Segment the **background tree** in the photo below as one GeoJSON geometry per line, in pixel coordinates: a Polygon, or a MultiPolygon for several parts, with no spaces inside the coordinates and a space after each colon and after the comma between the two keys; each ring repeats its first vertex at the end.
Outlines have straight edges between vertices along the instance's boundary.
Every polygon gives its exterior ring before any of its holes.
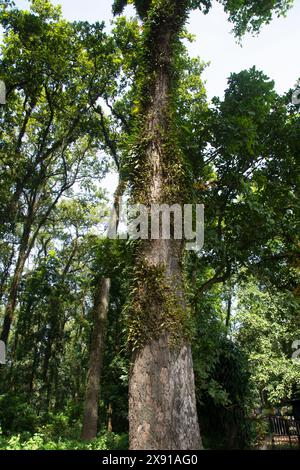
{"type": "Polygon", "coordinates": [[[7,343],[8,336],[16,305],[18,291],[25,263],[29,256],[39,232],[59,200],[75,183],[83,183],[87,177],[101,178],[106,167],[105,158],[97,159],[97,152],[105,141],[104,128],[100,121],[98,98],[109,95],[109,89],[114,86],[117,71],[116,58],[111,55],[112,41],[105,35],[102,24],[90,25],[86,23],[70,24],[62,19],[60,7],[55,7],[46,1],[34,1],[31,6],[31,13],[3,7],[1,13],[1,23],[5,30],[5,39],[1,57],[1,74],[7,86],[7,105],[1,109],[1,178],[2,208],[1,212],[2,234],[2,251],[5,251],[1,284],[6,304],[6,310],[1,339],[7,343]]]}

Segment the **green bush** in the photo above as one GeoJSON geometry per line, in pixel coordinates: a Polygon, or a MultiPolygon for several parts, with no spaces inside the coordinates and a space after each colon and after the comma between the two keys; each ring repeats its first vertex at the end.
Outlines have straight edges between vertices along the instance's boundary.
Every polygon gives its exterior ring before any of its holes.
{"type": "Polygon", "coordinates": [[[10,436],[5,436],[0,433],[0,450],[124,450],[128,449],[128,438],[127,434],[118,434],[105,432],[101,434],[94,440],[89,442],[85,442],[78,440],[65,439],[61,437],[54,439],[49,439],[49,437],[42,433],[36,433],[31,436],[25,433],[23,434],[17,434],[10,436]]]}
{"type": "Polygon", "coordinates": [[[270,432],[268,419],[264,417],[259,417],[261,418],[255,418],[251,420],[251,447],[255,449],[256,448],[260,449],[264,443],[266,439],[266,438],[270,432]]]}
{"type": "Polygon", "coordinates": [[[26,432],[34,433],[39,423],[39,418],[34,408],[23,397],[7,395],[0,395],[0,424],[1,428],[7,432],[14,434],[15,433],[26,432]]]}
{"type": "Polygon", "coordinates": [[[61,439],[73,440],[77,440],[80,435],[81,428],[82,424],[79,420],[73,420],[68,417],[65,413],[62,412],[54,414],[49,412],[45,418],[46,422],[37,428],[35,431],[38,434],[44,435],[47,439],[51,441],[52,439],[56,440],[58,435],[61,439]]]}

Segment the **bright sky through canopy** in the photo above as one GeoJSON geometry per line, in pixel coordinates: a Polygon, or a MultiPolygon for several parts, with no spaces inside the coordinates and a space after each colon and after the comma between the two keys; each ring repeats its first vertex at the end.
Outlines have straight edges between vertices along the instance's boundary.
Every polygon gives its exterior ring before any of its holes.
{"type": "MultiPolygon", "coordinates": [[[[274,18],[271,24],[263,27],[258,37],[245,36],[240,47],[231,33],[231,24],[226,20],[226,16],[221,5],[215,2],[213,8],[209,14],[205,16],[198,11],[192,13],[189,23],[189,30],[197,37],[196,42],[189,46],[192,56],[198,55],[205,61],[210,61],[210,65],[204,73],[209,99],[215,95],[222,96],[225,88],[227,78],[231,72],[238,72],[243,69],[247,69],[254,65],[275,81],[277,92],[282,93],[293,87],[300,76],[300,66],[298,58],[300,43],[300,0],[295,0],[294,6],[288,13],[286,18],[274,18]]],[[[64,17],[70,20],[86,20],[92,22],[105,20],[108,24],[112,17],[111,10],[112,0],[51,0],[55,4],[61,4],[64,17]]],[[[15,0],[17,7],[21,8],[28,7],[28,0],[15,0]]],[[[131,9],[127,9],[128,14],[131,9]]]]}
{"type": "MultiPolygon", "coordinates": [[[[203,75],[209,100],[214,96],[222,97],[226,87],[227,79],[231,72],[238,72],[244,69],[248,69],[254,65],[275,81],[276,89],[279,93],[283,93],[294,87],[295,83],[300,76],[300,66],[298,58],[300,43],[300,0],[295,0],[294,6],[288,13],[286,18],[274,18],[271,24],[263,27],[259,35],[255,37],[248,35],[243,38],[241,47],[231,33],[232,26],[228,21],[221,5],[216,2],[208,15],[204,15],[199,11],[193,11],[189,21],[188,30],[196,36],[196,41],[188,46],[192,56],[199,56],[206,62],[210,62],[203,75]]],[[[83,20],[91,22],[100,21],[105,21],[108,26],[112,18],[112,0],[52,0],[52,4],[61,4],[64,17],[69,20],[83,20]]],[[[102,186],[112,195],[117,185],[118,178],[116,173],[110,172],[102,182],[102,186]]],[[[28,8],[29,2],[25,0],[15,0],[16,6],[21,9],[28,8]]],[[[129,15],[134,13],[133,7],[127,7],[125,12],[129,15]]]]}

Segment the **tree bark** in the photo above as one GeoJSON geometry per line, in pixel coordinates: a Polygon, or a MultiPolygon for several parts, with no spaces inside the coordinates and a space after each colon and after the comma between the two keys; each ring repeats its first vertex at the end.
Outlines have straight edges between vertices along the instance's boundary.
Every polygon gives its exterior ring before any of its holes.
{"type": "MultiPolygon", "coordinates": [[[[196,408],[195,389],[191,348],[184,334],[184,321],[176,323],[177,343],[173,344],[174,331],[167,325],[172,323],[172,312],[170,312],[170,298],[162,293],[166,287],[171,297],[172,307],[186,311],[182,270],[183,245],[181,240],[160,240],[143,241],[139,250],[136,263],[136,273],[139,274],[139,265],[143,266],[143,278],[138,289],[134,289],[133,300],[133,325],[137,325],[146,336],[145,340],[133,353],[129,382],[129,414],[130,448],[134,450],[196,450],[202,447],[196,408]],[[163,275],[157,283],[147,282],[147,276],[163,270],[163,275]],[[154,331],[157,325],[161,325],[160,332],[154,331]]],[[[174,46],[186,17],[188,3],[184,0],[166,0],[153,7],[150,17],[144,47],[151,62],[149,74],[155,77],[148,93],[150,97],[146,109],[142,109],[143,131],[147,146],[141,159],[141,165],[147,169],[147,180],[141,181],[142,176],[133,176],[133,198],[136,203],[147,204],[149,212],[151,204],[169,202],[166,189],[172,191],[172,204],[180,202],[184,188],[178,177],[177,169],[182,164],[177,158],[177,148],[170,135],[173,126],[172,113],[173,73],[174,46]]]]}
{"type": "Polygon", "coordinates": [[[98,408],[99,393],[100,387],[100,380],[103,362],[103,355],[107,321],[107,317],[109,304],[109,295],[111,282],[109,278],[101,278],[98,287],[96,288],[94,306],[94,328],[92,336],[92,340],[90,356],[90,362],[88,374],[84,406],[84,411],[83,426],[81,436],[82,440],[90,440],[95,438],[97,434],[98,408]]]}
{"type": "Polygon", "coordinates": [[[170,350],[167,334],[163,334],[158,340],[154,340],[139,351],[134,358],[134,364],[131,372],[130,387],[130,412],[129,416],[130,422],[130,448],[137,450],[195,450],[201,447],[195,400],[193,366],[190,345],[182,344],[180,348],[170,350]]]}
{"type": "MultiPolygon", "coordinates": [[[[162,330],[160,337],[151,339],[137,351],[133,355],[133,364],[130,372],[129,391],[130,448],[134,450],[194,450],[202,448],[201,440],[196,407],[195,388],[191,348],[180,329],[180,325],[176,325],[179,329],[176,334],[181,337],[174,347],[171,334],[168,330],[162,330]]],[[[149,242],[143,251],[144,258],[150,266],[168,266],[165,270],[165,279],[171,287],[174,302],[185,308],[184,292],[180,262],[181,253],[175,240],[160,240],[149,242]]],[[[155,296],[149,296],[146,315],[156,319],[158,324],[162,324],[168,320],[161,315],[165,305],[157,303],[155,296]]]]}

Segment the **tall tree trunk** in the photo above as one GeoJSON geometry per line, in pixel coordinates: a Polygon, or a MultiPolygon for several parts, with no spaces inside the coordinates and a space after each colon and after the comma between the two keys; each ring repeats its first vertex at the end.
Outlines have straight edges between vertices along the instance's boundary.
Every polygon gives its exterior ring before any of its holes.
{"type": "Polygon", "coordinates": [[[94,304],[94,327],[92,335],[92,339],[90,356],[90,360],[84,406],[84,412],[83,425],[81,437],[84,440],[90,440],[95,438],[97,433],[98,409],[98,405],[101,373],[102,369],[104,345],[106,332],[107,317],[109,304],[109,295],[111,282],[109,278],[101,278],[98,287],[96,288],[94,304]]]}
{"type": "MultiPolygon", "coordinates": [[[[183,245],[181,240],[145,240],[140,246],[135,266],[136,272],[131,309],[131,321],[129,325],[129,340],[133,347],[133,355],[129,381],[129,412],[130,448],[134,450],[144,449],[149,450],[194,450],[202,447],[196,408],[195,390],[192,357],[185,324],[188,316],[188,311],[185,301],[182,271],[182,259],[183,245]]],[[[184,160],[176,143],[176,133],[174,129],[172,93],[174,93],[174,71],[173,62],[176,42],[186,17],[188,3],[184,0],[165,0],[150,7],[151,13],[145,21],[144,36],[145,62],[149,70],[140,72],[149,75],[143,79],[147,88],[142,95],[150,97],[145,105],[141,96],[141,132],[139,137],[143,145],[136,154],[139,167],[139,173],[132,172],[133,201],[147,205],[150,214],[151,204],[173,203],[181,203],[185,184],[184,160]],[[147,85],[148,77],[154,77],[150,86],[147,85]]]]}

